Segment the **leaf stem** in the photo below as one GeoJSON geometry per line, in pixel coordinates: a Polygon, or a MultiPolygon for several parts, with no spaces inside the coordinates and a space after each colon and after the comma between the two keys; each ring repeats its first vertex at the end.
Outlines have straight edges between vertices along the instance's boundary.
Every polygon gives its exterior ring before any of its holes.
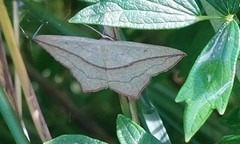
{"type": "Polygon", "coordinates": [[[122,112],[124,116],[131,118],[131,113],[129,104],[128,99],[128,98],[122,95],[119,95],[119,99],[122,112]]]}
{"type": "Polygon", "coordinates": [[[221,19],[225,19],[225,17],[219,16],[209,15],[211,16],[206,15],[204,16],[199,16],[199,20],[201,21],[206,20],[221,19]]]}
{"type": "Polygon", "coordinates": [[[215,32],[220,28],[225,21],[226,21],[224,17],[226,16],[223,15],[218,11],[210,4],[205,0],[200,0],[201,3],[206,12],[207,15],[218,15],[222,17],[223,18],[218,20],[210,19],[210,23],[211,23],[215,32]]]}

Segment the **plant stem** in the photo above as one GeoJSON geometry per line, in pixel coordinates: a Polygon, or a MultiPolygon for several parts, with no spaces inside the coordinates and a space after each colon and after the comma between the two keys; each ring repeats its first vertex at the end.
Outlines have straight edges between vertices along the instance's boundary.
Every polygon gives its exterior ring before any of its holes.
{"type": "Polygon", "coordinates": [[[127,117],[131,118],[131,113],[129,104],[128,99],[128,98],[122,95],[119,95],[120,104],[123,115],[127,117]]]}
{"type": "Polygon", "coordinates": [[[15,112],[16,111],[17,113],[17,108],[15,100],[14,101],[15,94],[13,85],[10,73],[9,72],[9,68],[7,62],[5,51],[3,45],[2,37],[1,33],[1,29],[0,32],[0,85],[2,85],[7,94],[9,101],[12,106],[15,112]]]}
{"type": "Polygon", "coordinates": [[[132,118],[132,120],[139,124],[140,123],[138,118],[138,114],[137,110],[136,101],[135,99],[129,98],[129,104],[132,118]]]}
{"type": "MultiPolygon", "coordinates": [[[[18,112],[20,119],[22,116],[22,100],[21,85],[18,74],[17,75],[16,69],[14,74],[15,80],[15,95],[16,99],[15,99],[17,107],[18,112]]],[[[13,22],[14,30],[16,41],[16,42],[20,47],[19,40],[19,22],[18,11],[19,13],[18,9],[17,2],[16,0],[13,0],[12,4],[13,6],[13,22]]]]}
{"type": "MultiPolygon", "coordinates": [[[[16,70],[14,71],[15,89],[15,99],[16,107],[18,108],[16,108],[18,112],[17,112],[19,116],[19,120],[20,118],[22,128],[27,138],[30,139],[24,122],[23,120],[22,109],[22,96],[21,83],[18,75],[16,70]]],[[[19,13],[18,4],[17,0],[13,0],[12,4],[13,6],[13,24],[14,30],[16,41],[16,42],[19,46],[20,49],[19,34],[19,13]]]]}
{"type": "Polygon", "coordinates": [[[221,19],[225,19],[224,15],[223,17],[221,16],[217,16],[211,15],[213,16],[199,16],[199,19],[202,20],[210,20],[217,19],[217,20],[221,19]]]}
{"type": "Polygon", "coordinates": [[[31,84],[22,58],[18,47],[19,47],[18,43],[17,43],[15,38],[13,29],[5,6],[3,0],[0,0],[0,16],[1,14],[0,24],[2,28],[11,56],[12,57],[15,68],[19,76],[22,86],[25,97],[33,119],[34,123],[39,134],[43,142],[50,140],[51,138],[48,128],[44,119],[38,103],[37,100],[35,93],[31,84]]]}
{"type": "Polygon", "coordinates": [[[208,16],[209,15],[218,15],[222,17],[222,19],[214,20],[215,19],[210,19],[210,21],[212,25],[215,32],[219,29],[226,20],[224,19],[224,15],[223,15],[219,12],[205,0],[200,0],[203,6],[203,7],[205,10],[208,16]]]}
{"type": "MultiPolygon", "coordinates": [[[[137,123],[139,123],[139,119],[138,119],[136,103],[135,99],[130,98],[127,96],[119,95],[120,103],[122,111],[124,115],[130,118],[137,123]]],[[[114,39],[115,40],[120,40],[124,39],[120,33],[120,32],[119,28],[112,27],[106,26],[104,26],[104,30],[103,34],[105,34],[110,37],[114,39]]]]}

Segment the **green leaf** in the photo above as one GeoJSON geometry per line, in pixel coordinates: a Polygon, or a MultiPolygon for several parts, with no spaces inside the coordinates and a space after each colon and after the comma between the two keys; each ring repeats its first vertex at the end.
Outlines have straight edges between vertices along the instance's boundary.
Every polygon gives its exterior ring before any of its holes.
{"type": "Polygon", "coordinates": [[[138,29],[164,29],[179,28],[187,26],[202,20],[207,18],[202,16],[200,11],[199,8],[194,0],[186,0],[182,1],[176,0],[153,0],[149,1],[145,0],[106,0],[90,6],[82,10],[68,21],[72,23],[77,23],[94,24],[111,26],[118,27],[126,27],[138,29]]]}
{"type": "Polygon", "coordinates": [[[207,0],[208,4],[209,3],[216,9],[220,12],[225,15],[228,15],[235,14],[238,10],[240,2],[240,0],[207,0]]]}
{"type": "Polygon", "coordinates": [[[148,90],[148,88],[146,88],[142,93],[142,94],[138,101],[139,112],[140,112],[142,117],[141,121],[144,126],[145,124],[145,129],[147,128],[150,133],[156,138],[164,144],[171,144],[169,137],[162,120],[158,112],[156,107],[153,104],[150,98],[150,94],[148,90]]]}
{"type": "Polygon", "coordinates": [[[185,112],[184,121],[185,140],[189,141],[192,136],[194,135],[207,119],[214,109],[217,109],[220,114],[224,114],[232,88],[236,69],[235,67],[237,59],[239,52],[239,28],[235,20],[223,24],[223,25],[216,34],[210,41],[204,49],[196,61],[184,85],[181,89],[176,99],[177,102],[186,101],[187,105],[185,112]]]}
{"type": "Polygon", "coordinates": [[[92,138],[82,135],[64,135],[60,136],[56,138],[55,138],[52,140],[45,142],[43,143],[46,144],[108,144],[106,143],[92,138]]]}
{"type": "Polygon", "coordinates": [[[153,136],[148,133],[142,128],[134,122],[127,118],[122,115],[118,115],[117,120],[117,135],[119,140],[121,144],[163,144],[159,141],[153,136]]]}

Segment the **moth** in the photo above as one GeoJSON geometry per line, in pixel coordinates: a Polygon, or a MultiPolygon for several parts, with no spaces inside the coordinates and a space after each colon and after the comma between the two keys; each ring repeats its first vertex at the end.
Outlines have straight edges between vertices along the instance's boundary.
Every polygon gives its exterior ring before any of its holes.
{"type": "Polygon", "coordinates": [[[157,75],[170,69],[185,56],[185,53],[179,50],[167,47],[133,42],[119,41],[113,41],[101,39],[99,40],[88,38],[68,36],[46,35],[39,35],[34,38],[34,40],[63,65],[69,69],[75,77],[81,84],[83,92],[93,92],[108,88],[120,94],[133,98],[138,98],[141,92],[149,82],[152,77],[157,75]]]}

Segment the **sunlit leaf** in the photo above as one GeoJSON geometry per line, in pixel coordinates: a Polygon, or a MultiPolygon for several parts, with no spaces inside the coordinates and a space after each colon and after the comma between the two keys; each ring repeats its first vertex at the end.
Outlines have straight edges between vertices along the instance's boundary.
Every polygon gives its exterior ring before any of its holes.
{"type": "Polygon", "coordinates": [[[45,142],[43,143],[46,144],[108,144],[106,143],[92,138],[82,135],[64,135],[60,136],[56,138],[55,138],[52,140],[45,142]]]}
{"type": "Polygon", "coordinates": [[[117,120],[117,135],[119,140],[121,144],[163,144],[159,141],[153,136],[148,133],[142,128],[134,122],[127,118],[122,115],[118,115],[117,120]]]}
{"type": "Polygon", "coordinates": [[[234,21],[224,23],[224,24],[210,41],[204,49],[196,61],[184,85],[178,94],[176,101],[178,102],[182,101],[186,101],[187,105],[185,112],[184,121],[185,138],[188,142],[193,135],[194,135],[207,119],[214,109],[217,109],[220,114],[223,114],[226,108],[228,101],[232,88],[236,69],[235,67],[237,59],[239,52],[239,28],[236,22],[234,21]]]}
{"type": "Polygon", "coordinates": [[[201,13],[195,1],[193,0],[181,0],[183,1],[175,0],[153,0],[149,1],[145,0],[108,0],[106,1],[102,1],[98,3],[88,7],[82,10],[69,20],[69,22],[74,23],[78,23],[95,24],[111,26],[118,27],[126,27],[140,29],[162,29],[179,28],[187,26],[197,22],[205,18],[201,17],[201,13]]]}
{"type": "Polygon", "coordinates": [[[155,107],[151,101],[149,91],[148,93],[148,89],[145,89],[142,93],[142,94],[139,100],[138,99],[138,104],[139,110],[143,118],[141,122],[146,125],[146,127],[151,134],[160,141],[164,144],[171,144],[169,137],[162,120],[158,112],[156,107],[155,107]]]}

